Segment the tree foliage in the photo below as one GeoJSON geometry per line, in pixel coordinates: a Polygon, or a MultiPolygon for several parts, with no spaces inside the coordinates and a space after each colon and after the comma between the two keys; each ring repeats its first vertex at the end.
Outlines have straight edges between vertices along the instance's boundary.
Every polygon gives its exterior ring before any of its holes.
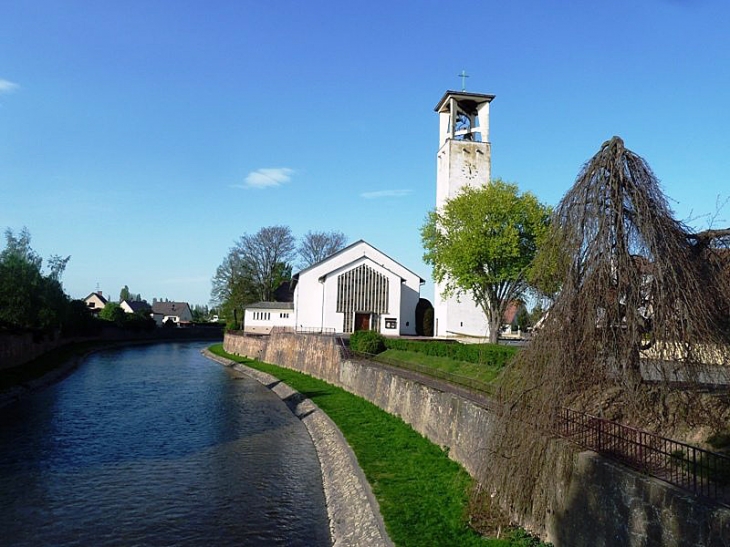
{"type": "Polygon", "coordinates": [[[212,282],[212,302],[220,307],[229,321],[238,322],[238,315],[246,304],[258,301],[271,301],[278,286],[291,278],[291,264],[296,256],[296,243],[289,227],[283,226],[271,226],[262,228],[254,234],[244,234],[230,250],[217,270],[212,282]]]}
{"type": "Polygon", "coordinates": [[[701,374],[714,364],[730,365],[727,324],[730,289],[727,248],[730,230],[713,230],[696,234],[674,219],[654,173],[641,157],[627,149],[621,139],[614,136],[588,161],[553,213],[548,235],[536,263],[547,265],[544,271],[536,270],[535,277],[545,276],[556,293],[541,330],[506,371],[500,393],[505,411],[500,417],[488,451],[492,455],[482,477],[518,510],[544,511],[553,493],[548,489],[535,490],[539,475],[551,474],[559,484],[561,472],[569,473],[570,458],[547,459],[545,454],[557,454],[547,445],[561,408],[573,408],[668,435],[687,427],[726,427],[729,410],[716,398],[710,406],[697,389],[701,374]],[[653,370],[653,382],[646,382],[643,370],[653,370]]]}
{"type": "Polygon", "coordinates": [[[24,227],[17,236],[8,228],[5,233],[6,245],[0,256],[0,321],[13,326],[24,328],[53,330],[61,328],[65,318],[69,301],[62,288],[61,277],[70,257],[62,258],[55,255],[49,259],[49,271],[46,275],[42,271],[43,260],[31,247],[31,235],[24,227]]]}
{"type": "Polygon", "coordinates": [[[309,231],[304,236],[300,242],[298,247],[298,251],[300,262],[300,267],[304,269],[321,261],[345,247],[347,243],[347,238],[344,233],[337,231],[323,232],[325,231],[309,231]]]}
{"type": "Polygon", "coordinates": [[[125,322],[127,313],[121,307],[119,303],[113,302],[108,302],[101,310],[99,313],[99,318],[108,321],[115,323],[118,326],[123,326],[125,322]]]}
{"type": "Polygon", "coordinates": [[[490,326],[490,341],[496,342],[503,315],[510,302],[520,298],[528,288],[527,275],[531,261],[536,253],[538,242],[545,232],[550,212],[548,207],[540,203],[534,195],[528,192],[520,194],[516,185],[496,180],[480,188],[467,187],[458,195],[447,202],[442,209],[430,212],[421,232],[425,252],[424,261],[432,266],[434,279],[440,283],[445,283],[445,296],[456,294],[472,298],[483,310],[490,326]]]}

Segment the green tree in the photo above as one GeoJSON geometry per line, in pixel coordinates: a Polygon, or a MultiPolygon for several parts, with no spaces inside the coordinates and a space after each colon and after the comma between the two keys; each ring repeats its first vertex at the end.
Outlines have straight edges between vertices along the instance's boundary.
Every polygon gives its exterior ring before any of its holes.
{"type": "Polygon", "coordinates": [[[290,228],[285,226],[272,226],[260,229],[257,233],[243,235],[234,246],[217,269],[212,281],[211,302],[220,308],[228,323],[238,325],[242,308],[247,304],[258,301],[273,301],[276,288],[284,281],[291,279],[291,263],[296,256],[296,244],[290,228]]]}
{"type": "Polygon", "coordinates": [[[471,297],[482,309],[488,321],[490,341],[496,343],[502,318],[509,303],[522,297],[528,288],[527,275],[540,239],[545,233],[551,212],[550,208],[540,203],[534,195],[528,192],[520,194],[516,185],[496,180],[480,188],[466,187],[440,210],[430,212],[421,232],[425,252],[424,261],[432,266],[434,279],[445,286],[444,295],[465,295],[471,297]]]}
{"type": "Polygon", "coordinates": [[[0,256],[0,321],[23,328],[47,329],[51,330],[60,328],[65,317],[69,300],[63,291],[60,279],[70,257],[62,258],[56,255],[49,259],[49,273],[45,276],[42,271],[42,258],[30,247],[31,237],[27,229],[23,228],[17,236],[8,228],[5,233],[6,245],[0,256]]]}
{"type": "Polygon", "coordinates": [[[120,304],[113,302],[108,302],[100,312],[98,317],[107,321],[114,322],[118,326],[124,326],[127,318],[126,312],[121,308],[120,304]]]}
{"type": "Polygon", "coordinates": [[[131,299],[131,294],[128,286],[126,285],[120,290],[119,301],[120,303],[126,300],[126,301],[130,301],[131,299]]]}

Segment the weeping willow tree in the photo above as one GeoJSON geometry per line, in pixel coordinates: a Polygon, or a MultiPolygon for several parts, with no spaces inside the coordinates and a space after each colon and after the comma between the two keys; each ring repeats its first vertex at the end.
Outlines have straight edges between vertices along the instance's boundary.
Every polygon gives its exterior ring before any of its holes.
{"type": "MultiPolygon", "coordinates": [[[[548,379],[554,376],[561,381],[551,382],[552,395],[567,396],[591,386],[617,386],[634,392],[643,385],[640,367],[642,354],[656,361],[683,362],[682,378],[689,382],[697,380],[708,364],[727,361],[727,353],[721,350],[727,342],[726,307],[720,304],[729,302],[728,278],[723,269],[723,256],[730,231],[716,230],[694,234],[674,218],[654,174],[643,159],[626,148],[620,138],[614,137],[583,167],[574,185],[566,194],[554,212],[551,232],[538,262],[549,266],[534,273],[537,282],[544,274],[559,290],[542,335],[523,358],[535,361],[539,355],[552,355],[548,379]]],[[[669,384],[674,378],[660,373],[662,383],[669,384]]]]}
{"type": "Polygon", "coordinates": [[[693,416],[695,424],[714,419],[703,415],[691,389],[711,367],[716,375],[730,364],[727,321],[730,290],[727,250],[730,230],[710,230],[696,234],[674,219],[654,173],[643,159],[624,147],[623,141],[616,136],[603,144],[597,154],[583,166],[574,184],[554,210],[547,238],[535,261],[534,281],[556,295],[542,330],[506,372],[501,392],[504,412],[499,421],[498,434],[492,438],[482,477],[520,512],[544,510],[554,492],[544,490],[545,473],[554,475],[546,482],[559,485],[558,462],[548,462],[550,432],[554,430],[558,409],[574,408],[665,433],[678,416],[693,416]]]}

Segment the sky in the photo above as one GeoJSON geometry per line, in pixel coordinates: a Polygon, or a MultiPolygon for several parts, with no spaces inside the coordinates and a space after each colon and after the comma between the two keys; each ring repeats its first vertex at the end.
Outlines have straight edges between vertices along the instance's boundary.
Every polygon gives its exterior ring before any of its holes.
{"type": "Polygon", "coordinates": [[[123,285],[151,302],[153,298],[208,304],[215,270],[239,238],[270,225],[288,225],[297,238],[309,231],[343,231],[352,243],[362,238],[427,280],[421,296],[433,299],[430,267],[423,263],[420,228],[435,205],[438,117],[433,109],[446,90],[460,90],[465,69],[467,91],[497,95],[491,105],[492,177],[516,183],[548,205],[557,205],[585,162],[613,135],[621,136],[629,149],[645,158],[659,179],[677,218],[698,229],[730,225],[730,184],[730,3],[725,0],[497,1],[450,2],[421,0],[351,2],[260,0],[128,0],[124,2],[36,0],[0,3],[0,229],[29,230],[37,254],[71,256],[62,282],[68,295],[82,299],[97,288],[116,301],[123,285]]]}

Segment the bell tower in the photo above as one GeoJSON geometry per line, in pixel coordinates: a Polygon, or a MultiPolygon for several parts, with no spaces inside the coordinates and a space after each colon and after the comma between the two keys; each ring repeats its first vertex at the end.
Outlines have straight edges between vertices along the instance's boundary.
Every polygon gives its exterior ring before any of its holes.
{"type": "MultiPolygon", "coordinates": [[[[491,144],[489,140],[489,111],[494,95],[471,93],[463,91],[447,91],[434,109],[439,114],[439,148],[437,155],[436,207],[440,210],[449,199],[454,197],[466,186],[477,187],[487,185],[491,179],[491,144]]],[[[435,283],[435,335],[442,337],[487,338],[490,333],[485,315],[468,294],[446,298],[442,296],[443,284],[435,283]]]]}

